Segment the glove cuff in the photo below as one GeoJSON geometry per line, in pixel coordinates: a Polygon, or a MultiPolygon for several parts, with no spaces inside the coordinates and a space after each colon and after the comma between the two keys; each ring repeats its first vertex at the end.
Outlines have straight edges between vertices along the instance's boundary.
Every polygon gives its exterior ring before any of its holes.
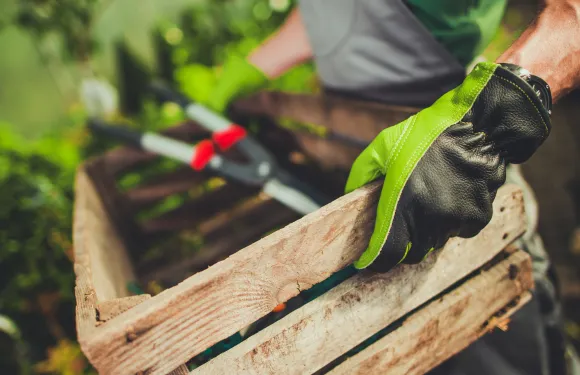
{"type": "Polygon", "coordinates": [[[464,121],[473,123],[475,131],[484,132],[498,149],[509,163],[518,164],[527,160],[548,136],[551,130],[551,124],[549,111],[543,104],[531,85],[517,75],[498,64],[494,64],[496,68],[489,81],[463,120],[464,121]]]}
{"type": "Polygon", "coordinates": [[[266,86],[269,80],[261,70],[249,62],[244,58],[237,56],[229,58],[224,64],[218,77],[218,82],[216,86],[208,99],[207,105],[216,111],[223,112],[232,100],[244,95],[250,94],[266,86]]]}

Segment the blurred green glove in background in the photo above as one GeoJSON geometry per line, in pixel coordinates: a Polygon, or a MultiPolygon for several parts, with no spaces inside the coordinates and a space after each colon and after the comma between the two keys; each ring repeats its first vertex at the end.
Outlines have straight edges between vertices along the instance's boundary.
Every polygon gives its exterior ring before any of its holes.
{"type": "Polygon", "coordinates": [[[217,112],[224,112],[232,101],[240,97],[252,94],[265,87],[269,82],[269,80],[262,71],[253,65],[244,58],[237,56],[233,56],[227,59],[221,67],[208,67],[201,65],[191,65],[186,68],[181,70],[176,78],[186,94],[194,100],[206,105],[217,112]]]}

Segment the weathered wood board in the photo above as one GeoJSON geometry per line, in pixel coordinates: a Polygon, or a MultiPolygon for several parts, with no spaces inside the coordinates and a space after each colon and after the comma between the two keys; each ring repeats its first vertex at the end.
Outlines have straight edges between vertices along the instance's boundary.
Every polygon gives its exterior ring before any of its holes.
{"type": "Polygon", "coordinates": [[[435,300],[405,320],[401,326],[364,350],[350,358],[328,373],[334,375],[376,374],[403,375],[423,374],[465,348],[478,338],[496,327],[496,323],[507,320],[511,312],[515,311],[531,297],[528,291],[533,287],[531,260],[527,254],[518,251],[492,268],[471,279],[456,289],[435,300]],[[506,311],[499,319],[493,316],[506,306],[506,311]]]}
{"type": "MultiPolygon", "coordinates": [[[[227,337],[270,312],[274,307],[353,262],[363,251],[372,229],[375,208],[380,185],[373,184],[342,197],[328,205],[249,246],[219,263],[104,323],[89,337],[81,336],[81,345],[91,361],[103,374],[131,374],[143,371],[150,375],[167,373],[215,343],[227,337]]],[[[403,306],[387,318],[380,318],[370,326],[375,332],[389,323],[395,315],[401,316],[429,299],[460,278],[485,263],[524,231],[525,223],[521,192],[513,186],[505,186],[500,189],[494,205],[495,213],[491,223],[475,239],[452,239],[444,249],[414,269],[402,267],[386,276],[372,276],[365,285],[384,282],[385,278],[415,279],[419,280],[412,298],[403,298],[404,294],[413,292],[402,284],[389,302],[406,300],[403,306]],[[434,276],[433,269],[437,269],[445,277],[434,276]],[[450,273],[449,267],[459,263],[450,273]]],[[[376,300],[367,296],[365,300],[377,310],[376,300]]],[[[326,359],[314,359],[314,367],[321,366],[326,359]]],[[[343,285],[332,293],[349,293],[343,285]]],[[[338,303],[327,297],[321,303],[338,303]]],[[[345,346],[339,346],[338,351],[348,350],[345,346]]],[[[307,310],[314,315],[321,312],[307,310]]]]}
{"type": "MultiPolygon", "coordinates": [[[[230,370],[237,374],[308,374],[313,373],[422,304],[481,266],[490,259],[488,255],[500,252],[507,244],[501,233],[496,230],[495,234],[480,236],[471,241],[453,240],[443,251],[434,254],[418,265],[404,265],[386,274],[360,274],[344,282],[324,295],[311,302],[249,338],[234,348],[211,361],[198,370],[199,374],[223,374],[230,370]]],[[[528,257],[519,253],[520,262],[515,262],[519,268],[528,257]]],[[[488,288],[492,288],[493,284],[489,283],[488,288]]]]}

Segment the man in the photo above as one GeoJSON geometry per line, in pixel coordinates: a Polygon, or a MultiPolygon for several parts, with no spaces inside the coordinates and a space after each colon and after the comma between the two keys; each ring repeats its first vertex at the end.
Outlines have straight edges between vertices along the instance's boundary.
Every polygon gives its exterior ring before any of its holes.
{"type": "Polygon", "coordinates": [[[425,107],[418,114],[395,126],[384,130],[354,162],[346,187],[347,193],[380,177],[385,180],[378,207],[375,229],[367,249],[354,266],[383,272],[400,263],[415,263],[442,246],[451,236],[469,237],[476,235],[490,220],[496,191],[506,180],[523,187],[530,224],[527,233],[519,244],[533,257],[536,286],[533,300],[515,315],[509,331],[488,335],[435,371],[447,374],[564,374],[567,368],[555,291],[542,243],[535,231],[535,198],[514,166],[527,160],[550,134],[550,105],[580,85],[580,0],[547,0],[536,19],[516,42],[494,63],[480,63],[466,76],[466,67],[490,41],[503,15],[505,0],[464,1],[442,0],[302,0],[280,29],[245,59],[233,58],[224,64],[222,75],[207,104],[222,112],[233,99],[256,90],[298,64],[313,58],[325,90],[342,95],[392,104],[425,107]]]}

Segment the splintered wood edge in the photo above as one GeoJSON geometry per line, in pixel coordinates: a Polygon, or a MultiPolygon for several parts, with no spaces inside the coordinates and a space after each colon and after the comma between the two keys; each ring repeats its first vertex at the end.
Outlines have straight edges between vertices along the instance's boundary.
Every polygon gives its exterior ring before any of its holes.
{"type": "Polygon", "coordinates": [[[455,239],[440,252],[435,252],[421,263],[416,265],[403,265],[386,274],[363,273],[351,278],[328,292],[276,322],[200,368],[198,374],[220,374],[229,369],[235,373],[261,373],[292,374],[313,373],[355,347],[366,339],[418,307],[482,266],[510,243],[509,233],[523,233],[525,224],[520,215],[519,207],[505,204],[503,213],[478,236],[469,240],[455,239]],[[509,235],[504,237],[505,230],[509,235]]]}
{"type": "Polygon", "coordinates": [[[425,373],[460,351],[486,333],[493,329],[493,325],[489,323],[499,311],[506,310],[501,317],[507,317],[517,310],[530,299],[529,291],[533,286],[533,281],[530,256],[522,251],[518,251],[490,269],[474,277],[450,292],[443,295],[406,319],[401,326],[362,351],[349,358],[327,373],[332,375],[347,374],[372,374],[376,373],[409,375],[425,373]],[[517,274],[512,273],[515,266],[518,270],[517,274]]]}
{"type": "MultiPolygon", "coordinates": [[[[125,312],[100,326],[93,336],[84,341],[85,352],[95,367],[103,374],[124,374],[145,371],[150,375],[166,373],[217,342],[229,336],[268,313],[276,306],[326,278],[356,260],[364,250],[373,228],[376,205],[381,185],[375,183],[352,192],[251,245],[217,264],[125,312]]],[[[432,288],[414,298],[404,313],[429,299],[457,280],[482,265],[524,232],[525,222],[521,190],[514,186],[504,186],[499,191],[494,204],[494,216],[491,223],[476,237],[471,239],[452,239],[442,250],[420,265],[423,277],[428,274],[427,268],[434,262],[441,267],[452,267],[457,257],[470,259],[456,267],[454,272],[443,272],[447,277],[446,282],[422,284],[439,285],[439,289],[432,288]]],[[[414,268],[404,265],[385,277],[406,279],[403,275],[407,272],[412,276],[414,268]]],[[[375,332],[383,327],[373,327],[375,332]]]]}

